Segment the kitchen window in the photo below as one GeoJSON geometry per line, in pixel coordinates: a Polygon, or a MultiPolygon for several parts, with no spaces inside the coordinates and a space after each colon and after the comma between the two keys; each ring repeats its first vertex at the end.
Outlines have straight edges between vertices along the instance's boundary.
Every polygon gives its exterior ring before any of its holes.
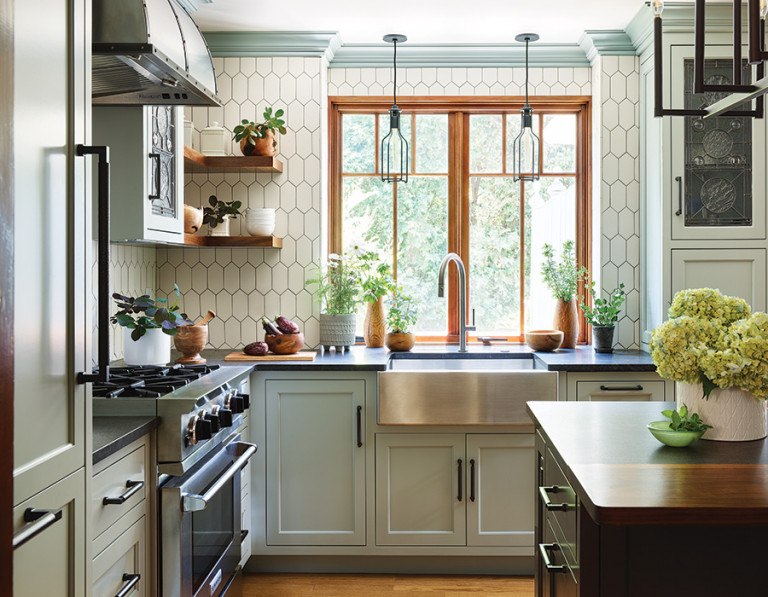
{"type": "Polygon", "coordinates": [[[519,130],[522,98],[404,98],[398,102],[403,112],[401,129],[411,145],[408,184],[381,182],[378,157],[381,137],[386,134],[388,101],[382,98],[330,98],[330,250],[339,254],[356,246],[377,252],[390,262],[398,282],[416,299],[419,319],[415,328],[419,341],[457,341],[458,335],[457,277],[452,266],[447,300],[437,298],[437,270],[442,259],[449,250],[459,253],[468,268],[468,318],[474,313],[477,330],[471,337],[492,336],[522,342],[525,329],[551,326],[553,302],[541,279],[541,246],[548,242],[559,250],[564,240],[576,240],[578,265],[589,263],[590,215],[589,145],[590,127],[589,97],[533,98],[535,129],[540,138],[541,178],[536,182],[514,181],[512,143],[519,130]]]}

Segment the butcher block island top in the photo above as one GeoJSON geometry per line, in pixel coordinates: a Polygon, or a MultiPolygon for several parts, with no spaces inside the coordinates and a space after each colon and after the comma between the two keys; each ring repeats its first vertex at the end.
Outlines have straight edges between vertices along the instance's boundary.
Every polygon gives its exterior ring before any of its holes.
{"type": "Polygon", "coordinates": [[[528,410],[544,440],[564,466],[564,472],[591,518],[598,524],[615,525],[645,525],[668,524],[697,525],[768,525],[768,443],[764,440],[745,442],[724,442],[700,440],[687,448],[665,447],[652,437],[646,428],[647,423],[663,419],[660,410],[673,407],[672,403],[652,402],[623,403],[615,402],[528,402],[528,410]]]}

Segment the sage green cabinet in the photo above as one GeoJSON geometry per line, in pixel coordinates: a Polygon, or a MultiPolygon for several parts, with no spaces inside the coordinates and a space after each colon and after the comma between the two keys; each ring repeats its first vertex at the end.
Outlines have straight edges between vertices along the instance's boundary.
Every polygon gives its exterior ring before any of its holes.
{"type": "Polygon", "coordinates": [[[303,380],[266,380],[265,385],[266,413],[266,486],[267,545],[365,545],[365,448],[365,382],[361,380],[303,380]]]}

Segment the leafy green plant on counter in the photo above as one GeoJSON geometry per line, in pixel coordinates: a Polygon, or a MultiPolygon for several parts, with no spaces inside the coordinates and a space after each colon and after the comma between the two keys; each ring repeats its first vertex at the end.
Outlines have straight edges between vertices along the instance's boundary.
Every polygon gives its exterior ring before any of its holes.
{"type": "Polygon", "coordinates": [[[354,313],[361,301],[360,282],[360,270],[352,257],[348,255],[329,254],[325,271],[320,270],[316,276],[305,283],[309,286],[316,286],[315,295],[320,301],[325,314],[342,315],[354,313]]]}
{"type": "Polygon", "coordinates": [[[574,241],[568,240],[563,243],[559,261],[555,259],[553,247],[549,244],[544,244],[542,250],[545,259],[542,268],[542,276],[546,285],[550,288],[555,298],[567,302],[571,301],[576,295],[579,277],[587,272],[585,268],[578,269],[574,254],[574,241]]]}
{"type": "Polygon", "coordinates": [[[211,195],[208,201],[210,205],[203,208],[204,213],[203,222],[212,228],[216,228],[218,224],[222,224],[227,217],[237,217],[241,215],[240,207],[242,206],[241,201],[220,201],[215,195],[211,195]]]}
{"type": "Polygon", "coordinates": [[[405,294],[401,286],[396,286],[392,292],[389,299],[387,316],[386,317],[389,330],[395,333],[409,333],[410,329],[417,322],[416,309],[413,298],[409,295],[405,294]]]}
{"type": "MultiPolygon", "coordinates": [[[[168,305],[168,298],[152,298],[147,294],[137,297],[130,297],[114,292],[113,297],[119,309],[109,320],[113,323],[132,330],[131,337],[135,342],[146,334],[147,329],[161,329],[167,335],[175,335],[178,327],[187,326],[193,323],[185,313],[181,313],[180,307],[176,301],[173,305],[168,305]]],[[[181,295],[179,288],[174,283],[174,294],[178,300],[181,295]]]]}
{"type": "Polygon", "coordinates": [[[390,265],[380,260],[378,253],[372,251],[358,253],[356,257],[357,265],[360,271],[361,279],[362,297],[365,302],[373,303],[395,290],[395,283],[392,277],[392,269],[390,265]]]}
{"type": "Polygon", "coordinates": [[[282,118],[284,115],[284,109],[279,109],[273,112],[273,107],[267,107],[263,114],[264,122],[257,123],[245,119],[233,129],[233,139],[239,141],[246,139],[251,145],[255,145],[255,140],[259,138],[265,138],[269,130],[276,134],[286,134],[285,122],[282,118]]]}
{"type": "Polygon", "coordinates": [[[592,300],[591,306],[586,303],[585,297],[581,297],[580,307],[584,312],[585,317],[590,324],[594,326],[613,326],[618,321],[618,317],[625,300],[624,284],[620,282],[619,287],[610,292],[607,298],[598,297],[598,292],[595,288],[595,281],[590,281],[585,277],[585,283],[592,300]]]}
{"type": "Polygon", "coordinates": [[[713,427],[703,422],[697,413],[689,413],[687,407],[684,403],[678,410],[674,410],[670,409],[662,411],[662,415],[670,420],[670,429],[674,431],[680,431],[703,432],[713,427]]]}

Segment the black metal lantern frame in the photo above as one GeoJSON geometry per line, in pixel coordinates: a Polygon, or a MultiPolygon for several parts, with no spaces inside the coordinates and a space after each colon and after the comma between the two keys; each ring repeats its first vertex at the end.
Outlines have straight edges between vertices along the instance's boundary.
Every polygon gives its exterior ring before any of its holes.
{"type": "Polygon", "coordinates": [[[516,41],[525,43],[525,102],[521,110],[521,130],[514,140],[513,145],[513,154],[515,166],[515,171],[512,178],[516,182],[521,180],[528,181],[534,181],[539,179],[541,175],[540,144],[539,138],[533,131],[533,110],[529,103],[528,77],[529,61],[528,57],[529,43],[539,40],[539,35],[534,33],[525,33],[515,36],[516,41]],[[526,156],[527,150],[526,145],[530,145],[530,156],[526,156]],[[531,141],[526,143],[526,137],[531,141]]]}
{"type": "Polygon", "coordinates": [[[402,134],[400,128],[400,119],[401,113],[397,103],[397,44],[407,41],[407,36],[400,34],[389,34],[384,36],[384,41],[393,44],[393,104],[389,111],[390,128],[388,134],[383,137],[381,142],[380,161],[381,181],[392,183],[398,182],[407,184],[408,180],[409,160],[409,144],[402,134]]]}
{"type": "MultiPolygon", "coordinates": [[[[754,110],[739,110],[727,108],[713,110],[711,106],[706,109],[672,109],[663,107],[663,65],[662,22],[663,0],[654,0],[651,4],[654,11],[654,113],[655,117],[668,116],[691,116],[695,117],[730,116],[762,118],[764,113],[764,100],[758,86],[742,83],[742,59],[741,8],[742,0],[733,0],[733,82],[728,84],[707,84],[704,76],[705,58],[705,0],[695,0],[694,43],[694,93],[702,93],[706,92],[742,94],[750,99],[756,98],[754,110]]],[[[749,54],[751,63],[757,63],[756,75],[759,80],[764,77],[764,65],[762,61],[753,61],[753,45],[752,38],[755,33],[764,41],[763,26],[757,29],[752,26],[753,4],[757,9],[757,17],[760,18],[759,0],[749,0],[750,36],[749,54]]],[[[742,99],[741,103],[750,100],[742,99]]],[[[765,20],[760,22],[764,26],[765,20]]],[[[720,101],[726,102],[728,98],[720,101]]]]}

